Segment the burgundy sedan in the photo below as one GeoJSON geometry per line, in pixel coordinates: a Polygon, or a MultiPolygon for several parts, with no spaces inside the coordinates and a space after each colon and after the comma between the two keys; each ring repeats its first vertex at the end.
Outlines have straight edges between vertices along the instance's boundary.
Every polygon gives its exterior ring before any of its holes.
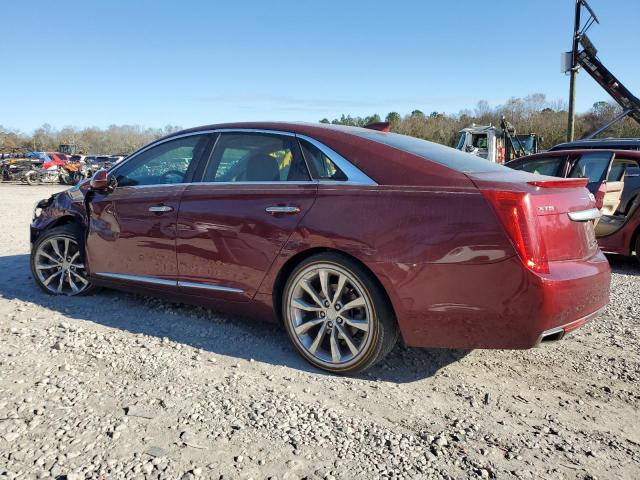
{"type": "Polygon", "coordinates": [[[601,249],[606,252],[615,253],[629,256],[635,253],[640,259],[640,151],[614,150],[584,149],[586,150],[557,150],[524,157],[507,162],[506,166],[518,170],[566,178],[587,178],[587,187],[594,195],[602,215],[595,227],[595,234],[601,249]]]}
{"type": "Polygon", "coordinates": [[[373,365],[391,350],[400,335],[407,346],[461,348],[528,348],[548,340],[556,340],[593,318],[608,303],[610,268],[595,242],[593,220],[599,215],[582,179],[564,180],[518,172],[457,150],[407,136],[368,129],[301,123],[241,123],[200,127],[173,134],[145,146],[108,171],[100,170],[91,180],[39,203],[31,226],[33,278],[46,293],[74,295],[105,287],[156,295],[282,322],[296,350],[316,367],[341,374],[361,370],[373,365]]]}

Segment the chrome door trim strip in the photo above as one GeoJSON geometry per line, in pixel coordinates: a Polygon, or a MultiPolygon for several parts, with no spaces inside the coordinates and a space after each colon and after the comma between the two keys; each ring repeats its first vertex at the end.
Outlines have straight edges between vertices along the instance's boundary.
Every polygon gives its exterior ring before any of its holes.
{"type": "Polygon", "coordinates": [[[569,218],[573,221],[584,222],[597,219],[601,217],[601,213],[599,209],[595,208],[580,211],[568,212],[569,218]]]}
{"type": "MultiPolygon", "coordinates": [[[[349,161],[345,158],[330,148],[311,137],[300,134],[296,134],[297,138],[302,139],[310,143],[319,149],[337,165],[347,177],[347,181],[333,181],[332,184],[368,185],[377,185],[377,183],[349,161]]],[[[321,180],[324,182],[327,180],[321,180]]]]}
{"type": "Polygon", "coordinates": [[[244,293],[244,291],[240,289],[215,285],[196,282],[178,281],[177,284],[178,287],[187,288],[196,288],[200,289],[217,291],[233,293],[244,293]]]}
{"type": "Polygon", "coordinates": [[[177,282],[174,280],[169,280],[153,277],[134,275],[126,274],[122,274],[107,272],[96,272],[94,275],[106,278],[121,280],[132,281],[157,285],[170,286],[177,286],[177,282]]]}

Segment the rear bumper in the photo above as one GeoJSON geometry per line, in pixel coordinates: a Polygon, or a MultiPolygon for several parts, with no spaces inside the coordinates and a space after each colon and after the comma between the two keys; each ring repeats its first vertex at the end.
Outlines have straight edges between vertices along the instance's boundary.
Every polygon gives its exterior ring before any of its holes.
{"type": "Polygon", "coordinates": [[[604,311],[604,306],[602,308],[577,320],[575,320],[567,324],[544,331],[541,333],[535,346],[538,346],[543,343],[560,340],[564,338],[566,334],[588,323],[599,315],[604,311]]]}
{"type": "Polygon", "coordinates": [[[481,265],[431,264],[413,266],[401,265],[394,269],[386,268],[375,272],[381,280],[391,298],[404,341],[408,346],[421,347],[474,349],[479,348],[502,349],[524,349],[536,346],[547,332],[569,331],[582,325],[596,316],[609,301],[610,267],[604,255],[599,251],[590,260],[558,262],[550,266],[550,273],[542,275],[534,273],[525,268],[517,257],[494,263],[481,265]]]}

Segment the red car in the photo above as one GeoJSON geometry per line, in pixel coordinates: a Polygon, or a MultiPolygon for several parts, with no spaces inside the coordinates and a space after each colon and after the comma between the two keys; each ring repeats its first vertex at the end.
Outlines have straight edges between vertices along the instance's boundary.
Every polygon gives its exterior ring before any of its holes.
{"type": "Polygon", "coordinates": [[[145,146],[111,169],[98,171],[91,181],[40,202],[31,229],[32,248],[31,265],[35,282],[51,294],[84,294],[99,286],[157,295],[282,322],[299,353],[317,367],[339,373],[363,370],[381,359],[395,346],[399,333],[409,347],[528,348],[548,340],[556,340],[593,318],[609,301],[610,268],[595,242],[592,220],[599,216],[583,180],[552,179],[519,172],[450,148],[411,137],[367,129],[318,124],[286,123],[240,123],[200,127],[173,134],[145,146]]]}
{"type": "Polygon", "coordinates": [[[595,228],[595,234],[601,249],[606,252],[630,256],[635,252],[640,258],[640,151],[597,149],[583,149],[581,150],[561,150],[542,153],[520,158],[507,163],[508,167],[529,172],[566,178],[584,178],[588,180],[587,188],[595,195],[596,203],[602,214],[595,228]]]}
{"type": "Polygon", "coordinates": [[[67,155],[62,153],[54,152],[47,152],[47,156],[51,159],[43,163],[43,169],[47,169],[54,166],[61,166],[65,164],[69,161],[67,155]]]}

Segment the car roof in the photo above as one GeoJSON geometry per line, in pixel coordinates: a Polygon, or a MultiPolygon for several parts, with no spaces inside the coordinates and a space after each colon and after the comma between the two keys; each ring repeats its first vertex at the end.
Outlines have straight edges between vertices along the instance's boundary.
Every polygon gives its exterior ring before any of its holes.
{"type": "Polygon", "coordinates": [[[505,167],[447,146],[409,136],[366,128],[320,123],[296,122],[239,122],[207,125],[184,130],[167,135],[158,141],[172,138],[187,134],[215,130],[234,129],[279,131],[307,136],[323,144],[345,158],[379,184],[398,185],[424,185],[426,181],[433,181],[433,176],[438,174],[457,184],[470,184],[464,173],[491,172],[505,167]]]}
{"type": "Polygon", "coordinates": [[[635,159],[640,160],[640,151],[606,148],[595,148],[591,149],[582,149],[562,150],[558,150],[542,152],[514,159],[507,163],[525,160],[547,157],[554,156],[577,155],[600,152],[609,152],[614,154],[617,156],[622,156],[635,159]]]}
{"type": "Polygon", "coordinates": [[[597,139],[584,139],[567,142],[556,145],[551,148],[550,151],[573,149],[577,149],[581,147],[590,148],[602,148],[606,149],[620,147],[632,147],[640,150],[640,138],[601,138],[597,139]]]}

